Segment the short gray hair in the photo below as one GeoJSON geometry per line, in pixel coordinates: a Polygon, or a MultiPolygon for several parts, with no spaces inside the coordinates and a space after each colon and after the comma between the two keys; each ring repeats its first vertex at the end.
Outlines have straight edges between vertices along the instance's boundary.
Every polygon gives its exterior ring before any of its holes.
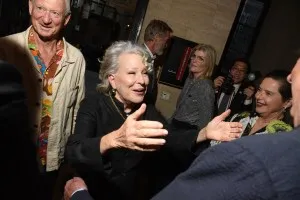
{"type": "Polygon", "coordinates": [[[67,15],[71,14],[70,1],[71,0],[65,0],[65,4],[67,4],[65,6],[66,10],[65,15],[67,15]]]}
{"type": "Polygon", "coordinates": [[[144,36],[144,40],[145,42],[154,40],[155,36],[157,35],[161,37],[163,36],[163,37],[167,35],[169,33],[173,33],[173,31],[171,27],[165,22],[160,20],[154,19],[150,21],[150,22],[147,26],[145,30],[144,36]]]}
{"type": "Polygon", "coordinates": [[[125,54],[123,53],[132,54],[136,54],[141,56],[146,67],[148,72],[151,72],[152,68],[151,64],[147,62],[149,56],[145,49],[141,46],[130,41],[118,41],[116,42],[115,42],[106,50],[100,65],[99,78],[101,81],[101,83],[97,85],[97,91],[107,94],[109,93],[112,88],[108,80],[109,76],[116,73],[119,67],[119,59],[120,55],[125,54]]]}
{"type": "MultiPolygon", "coordinates": [[[[71,15],[71,11],[70,0],[65,0],[65,16],[69,15],[70,13],[71,15]]],[[[34,2],[36,1],[34,0],[29,0],[34,2]]]]}

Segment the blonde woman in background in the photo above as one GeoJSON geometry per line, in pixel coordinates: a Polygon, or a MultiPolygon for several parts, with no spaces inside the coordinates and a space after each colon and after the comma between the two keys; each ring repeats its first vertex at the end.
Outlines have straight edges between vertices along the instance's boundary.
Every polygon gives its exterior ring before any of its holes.
{"type": "Polygon", "coordinates": [[[214,107],[215,93],[213,87],[213,83],[211,77],[213,71],[216,63],[216,53],[215,49],[211,45],[205,44],[199,44],[191,50],[192,51],[189,66],[189,74],[185,82],[185,84],[177,101],[176,109],[172,117],[171,122],[173,124],[181,124],[183,123],[188,125],[195,126],[198,128],[202,128],[206,126],[208,122],[212,119],[214,111],[214,107]]]}

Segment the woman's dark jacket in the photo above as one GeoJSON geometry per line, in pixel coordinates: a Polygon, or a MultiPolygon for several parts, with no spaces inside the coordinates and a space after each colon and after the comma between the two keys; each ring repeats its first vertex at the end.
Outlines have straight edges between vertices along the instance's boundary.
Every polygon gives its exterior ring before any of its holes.
{"type": "MultiPolygon", "coordinates": [[[[79,176],[83,177],[87,184],[90,192],[94,198],[103,200],[108,199],[149,199],[149,195],[153,194],[153,190],[158,190],[170,181],[177,173],[190,164],[196,155],[191,151],[198,134],[198,129],[174,127],[169,127],[169,133],[166,139],[168,143],[159,151],[154,153],[135,151],[123,148],[110,150],[105,155],[101,155],[100,150],[100,141],[103,136],[111,132],[120,128],[124,121],[119,111],[125,116],[123,104],[113,97],[112,99],[108,96],[100,93],[92,97],[85,99],[82,103],[77,116],[75,133],[69,137],[66,148],[65,158],[76,170],[79,176]],[[112,102],[113,100],[118,108],[118,111],[112,102]]],[[[159,121],[166,125],[165,120],[153,105],[148,105],[142,119],[159,121]]],[[[141,106],[138,104],[133,112],[141,106]]]]}

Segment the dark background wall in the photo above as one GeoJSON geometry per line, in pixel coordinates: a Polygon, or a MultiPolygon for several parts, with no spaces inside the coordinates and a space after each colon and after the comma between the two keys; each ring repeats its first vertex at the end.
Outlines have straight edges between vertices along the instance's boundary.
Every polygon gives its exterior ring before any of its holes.
{"type": "Polygon", "coordinates": [[[250,58],[252,65],[253,70],[260,70],[264,75],[268,72],[273,69],[284,69],[291,70],[300,54],[300,1],[298,0],[272,0],[268,13],[265,19],[257,39],[256,43],[254,47],[252,56],[250,58]]]}

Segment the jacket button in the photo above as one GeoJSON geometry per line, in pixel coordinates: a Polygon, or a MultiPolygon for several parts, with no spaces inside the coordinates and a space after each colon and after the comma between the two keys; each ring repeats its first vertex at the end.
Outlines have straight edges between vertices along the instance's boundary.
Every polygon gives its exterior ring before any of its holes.
{"type": "Polygon", "coordinates": [[[37,101],[35,105],[37,106],[40,106],[40,103],[38,102],[37,101]]]}
{"type": "Polygon", "coordinates": [[[38,125],[36,124],[35,123],[33,127],[35,128],[38,128],[38,125]]]}
{"type": "Polygon", "coordinates": [[[38,82],[42,82],[42,79],[40,78],[39,77],[38,82]]]}

